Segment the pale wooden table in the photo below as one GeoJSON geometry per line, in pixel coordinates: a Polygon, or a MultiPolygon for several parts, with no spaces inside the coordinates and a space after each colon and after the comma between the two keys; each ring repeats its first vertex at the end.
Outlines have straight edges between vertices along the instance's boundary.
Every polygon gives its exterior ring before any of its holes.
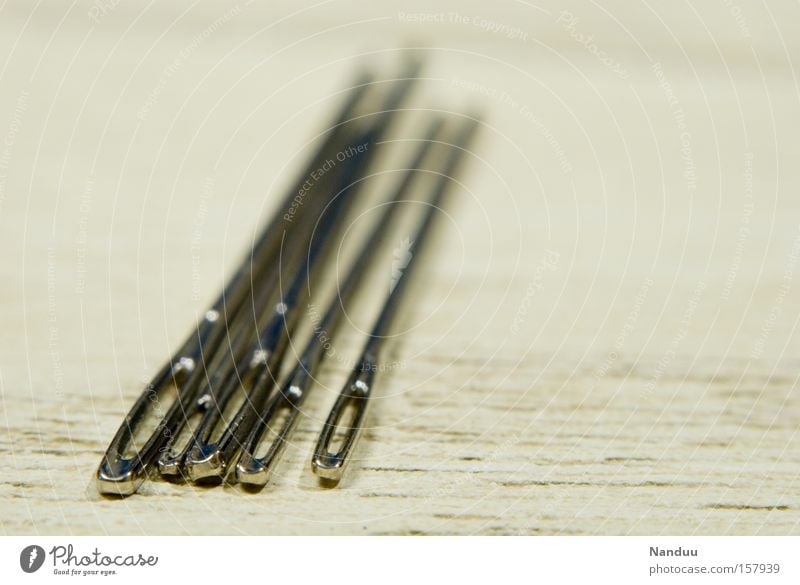
{"type": "Polygon", "coordinates": [[[211,2],[42,4],[13,0],[0,4],[0,208],[2,451],[0,519],[6,534],[269,534],[796,534],[800,532],[799,276],[800,268],[798,5],[787,2],[696,3],[697,7],[621,2],[570,5],[568,15],[555,3],[447,3],[424,23],[406,15],[431,10],[428,3],[364,4],[330,2],[303,8],[289,2],[223,7],[211,2]],[[491,117],[451,223],[407,320],[414,329],[394,351],[401,368],[384,378],[367,433],[346,479],[335,491],[318,488],[308,468],[311,444],[347,368],[330,362],[271,487],[257,495],[152,482],[124,502],[99,498],[91,481],[100,456],[141,386],[182,338],[300,163],[295,154],[327,117],[360,52],[389,52],[405,39],[420,39],[432,48],[423,103],[453,108],[483,97],[491,117]]]}

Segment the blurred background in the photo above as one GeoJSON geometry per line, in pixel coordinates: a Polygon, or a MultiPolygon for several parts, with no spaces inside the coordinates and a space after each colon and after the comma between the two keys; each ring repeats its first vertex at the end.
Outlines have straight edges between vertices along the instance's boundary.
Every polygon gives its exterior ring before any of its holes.
{"type": "Polygon", "coordinates": [[[797,533],[799,458],[797,398],[800,230],[798,178],[800,6],[792,2],[485,2],[155,2],[106,0],[48,3],[8,0],[0,5],[0,215],[2,329],[0,352],[3,422],[2,521],[6,533],[560,533],[797,533]],[[413,301],[395,357],[404,367],[383,382],[363,448],[347,482],[335,491],[319,491],[308,470],[311,443],[348,368],[332,362],[271,490],[254,497],[231,488],[209,491],[151,482],[143,495],[118,503],[97,497],[90,482],[103,450],[144,383],[187,334],[293,178],[361,65],[388,75],[405,55],[427,59],[414,107],[459,111],[478,104],[487,121],[435,254],[423,270],[425,286],[413,301]]]}

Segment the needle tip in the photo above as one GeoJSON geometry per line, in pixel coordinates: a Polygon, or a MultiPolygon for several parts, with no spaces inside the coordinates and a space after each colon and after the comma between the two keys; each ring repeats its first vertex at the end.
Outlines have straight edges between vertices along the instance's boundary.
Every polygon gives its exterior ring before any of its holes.
{"type": "Polygon", "coordinates": [[[316,454],[312,460],[312,471],[319,477],[324,480],[337,483],[340,481],[343,475],[345,460],[336,454],[327,453],[316,454]]]}
{"type": "Polygon", "coordinates": [[[173,457],[163,457],[158,460],[158,467],[161,477],[167,480],[172,481],[182,478],[182,462],[180,458],[173,457]]]}
{"type": "Polygon", "coordinates": [[[270,469],[256,460],[252,460],[246,464],[241,461],[236,467],[236,478],[239,483],[247,487],[254,487],[259,488],[264,486],[268,483],[270,476],[270,469]]]}
{"type": "Polygon", "coordinates": [[[218,450],[215,450],[207,454],[201,454],[197,456],[191,456],[186,462],[184,467],[188,479],[196,483],[203,483],[220,481],[224,475],[226,464],[218,450]]]}
{"type": "Polygon", "coordinates": [[[96,486],[99,493],[105,496],[115,496],[126,497],[132,495],[137,491],[144,481],[144,477],[139,474],[134,470],[130,469],[120,473],[112,473],[104,464],[98,470],[96,478],[96,486]]]}

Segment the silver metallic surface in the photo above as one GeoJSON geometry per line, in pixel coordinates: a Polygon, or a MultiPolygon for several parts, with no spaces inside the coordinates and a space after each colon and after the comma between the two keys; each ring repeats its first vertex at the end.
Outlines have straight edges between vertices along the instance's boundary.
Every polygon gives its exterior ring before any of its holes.
{"type": "MultiPolygon", "coordinates": [[[[314,383],[314,374],[317,370],[325,352],[325,344],[320,336],[314,335],[306,346],[301,356],[279,391],[271,396],[244,445],[236,470],[237,482],[255,487],[262,487],[269,481],[270,473],[279,459],[294,428],[303,403],[314,383]],[[255,456],[264,435],[269,429],[273,440],[263,457],[255,456]],[[280,415],[285,417],[282,424],[277,428],[272,427],[280,415]]],[[[344,314],[344,306],[353,296],[363,275],[378,256],[378,252],[386,233],[401,215],[394,209],[407,195],[416,172],[427,155],[442,126],[442,120],[436,117],[430,126],[389,199],[384,204],[383,212],[364,241],[343,282],[329,304],[318,326],[321,331],[332,335],[344,314]]]]}
{"type": "Polygon", "coordinates": [[[373,388],[375,373],[379,370],[380,358],[393,322],[409,289],[409,283],[414,267],[418,266],[433,229],[437,212],[440,208],[462,161],[464,155],[478,128],[478,118],[467,118],[462,124],[437,177],[428,200],[428,206],[420,219],[412,239],[416,245],[416,251],[385,301],[363,350],[361,357],[332,408],[319,436],[312,460],[312,469],[320,478],[334,482],[341,480],[363,427],[373,388]],[[331,444],[337,433],[343,433],[344,438],[340,448],[332,452],[331,444]],[[348,411],[352,411],[352,419],[345,424],[343,420],[348,411]]]}

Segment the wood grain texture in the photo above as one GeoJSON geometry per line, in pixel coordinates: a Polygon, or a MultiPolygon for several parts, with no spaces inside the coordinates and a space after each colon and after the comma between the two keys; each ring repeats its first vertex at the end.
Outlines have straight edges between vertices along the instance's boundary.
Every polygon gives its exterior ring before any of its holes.
{"type": "MultiPolygon", "coordinates": [[[[442,21],[413,22],[408,15],[432,10],[426,3],[333,3],[302,9],[292,4],[127,3],[97,14],[91,1],[35,8],[13,0],[0,7],[0,217],[2,333],[1,342],[0,524],[7,534],[800,534],[800,398],[798,394],[800,229],[797,57],[800,39],[796,4],[741,2],[739,18],[723,3],[686,7],[610,2],[600,6],[552,3],[441,3],[442,21]],[[142,386],[184,336],[301,164],[309,140],[326,120],[360,53],[389,52],[409,38],[429,38],[431,63],[419,102],[455,109],[482,99],[489,119],[431,264],[426,265],[390,360],[395,369],[383,376],[357,456],[338,489],[321,489],[308,469],[313,442],[361,338],[351,331],[341,337],[342,360],[329,360],[272,484],[259,494],[152,482],[128,500],[103,500],[93,487],[93,475],[105,447],[142,386]]],[[[415,135],[410,124],[398,130],[398,139],[415,135]]]]}

